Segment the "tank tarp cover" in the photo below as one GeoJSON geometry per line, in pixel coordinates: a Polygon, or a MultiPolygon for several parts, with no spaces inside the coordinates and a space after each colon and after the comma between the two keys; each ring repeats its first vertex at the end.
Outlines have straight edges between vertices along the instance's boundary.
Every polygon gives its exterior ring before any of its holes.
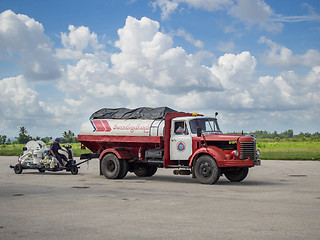
{"type": "Polygon", "coordinates": [[[90,116],[90,120],[93,119],[160,119],[164,118],[166,113],[169,112],[178,112],[168,107],[149,108],[151,107],[141,107],[139,108],[134,109],[122,108],[103,108],[97,111],[90,116]]]}

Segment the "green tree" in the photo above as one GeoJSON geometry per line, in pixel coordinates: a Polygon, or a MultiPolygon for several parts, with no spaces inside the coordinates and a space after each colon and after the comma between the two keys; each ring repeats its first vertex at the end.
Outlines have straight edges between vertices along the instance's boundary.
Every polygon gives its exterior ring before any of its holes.
{"type": "Polygon", "coordinates": [[[280,138],[293,138],[293,130],[291,129],[288,130],[280,134],[280,138]]]}
{"type": "Polygon", "coordinates": [[[61,138],[61,142],[64,143],[73,143],[78,142],[77,139],[76,135],[70,130],[68,132],[64,131],[63,133],[63,137],[61,138]]]}
{"type": "Polygon", "coordinates": [[[1,145],[6,143],[6,140],[7,136],[5,135],[0,135],[0,145],[1,145]]]}
{"type": "Polygon", "coordinates": [[[32,140],[32,137],[29,135],[26,134],[28,133],[25,127],[23,126],[21,126],[19,132],[19,136],[17,137],[16,138],[19,144],[26,144],[28,141],[32,140]]]}
{"type": "Polygon", "coordinates": [[[273,139],[280,136],[278,134],[277,131],[274,131],[271,135],[271,139],[272,137],[273,139]]]}
{"type": "Polygon", "coordinates": [[[320,133],[318,132],[316,132],[312,135],[315,137],[316,137],[320,138],[320,133]]]}
{"type": "Polygon", "coordinates": [[[52,137],[45,137],[40,139],[42,140],[41,141],[45,142],[43,143],[48,143],[52,141],[52,137]]]}

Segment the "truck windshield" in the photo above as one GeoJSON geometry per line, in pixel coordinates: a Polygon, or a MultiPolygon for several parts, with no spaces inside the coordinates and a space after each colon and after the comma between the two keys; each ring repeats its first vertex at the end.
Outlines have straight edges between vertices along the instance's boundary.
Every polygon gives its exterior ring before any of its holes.
{"type": "Polygon", "coordinates": [[[202,133],[208,133],[206,134],[213,133],[222,133],[218,125],[217,120],[216,118],[198,118],[196,119],[190,120],[190,127],[192,134],[196,134],[197,132],[197,128],[201,128],[202,129],[202,133]]]}

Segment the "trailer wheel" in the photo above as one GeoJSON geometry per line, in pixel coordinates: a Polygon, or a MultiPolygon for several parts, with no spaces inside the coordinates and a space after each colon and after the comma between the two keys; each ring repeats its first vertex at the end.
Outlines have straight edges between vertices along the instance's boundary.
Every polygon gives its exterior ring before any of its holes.
{"type": "Polygon", "coordinates": [[[240,182],[246,178],[248,174],[249,170],[247,167],[243,167],[245,168],[241,168],[237,170],[232,171],[228,171],[224,173],[225,176],[229,181],[234,182],[240,182]]]}
{"type": "Polygon", "coordinates": [[[119,177],[120,176],[121,168],[121,164],[118,158],[113,154],[108,154],[104,156],[101,163],[101,168],[103,173],[106,178],[111,179],[115,179],[119,177]]]}
{"type": "Polygon", "coordinates": [[[74,166],[73,165],[70,169],[72,175],[77,175],[78,173],[78,167],[74,166]]]}
{"type": "Polygon", "coordinates": [[[129,165],[127,160],[120,159],[119,162],[120,160],[120,172],[117,178],[117,179],[121,179],[125,177],[127,175],[129,167],[129,165]]]}
{"type": "Polygon", "coordinates": [[[21,174],[23,169],[22,165],[19,163],[15,165],[14,168],[14,172],[17,174],[21,174]]]}
{"type": "Polygon", "coordinates": [[[200,183],[205,184],[213,184],[217,182],[220,177],[221,173],[221,171],[216,162],[212,157],[207,155],[203,155],[198,158],[196,162],[194,167],[194,171],[196,178],[200,183]]]}

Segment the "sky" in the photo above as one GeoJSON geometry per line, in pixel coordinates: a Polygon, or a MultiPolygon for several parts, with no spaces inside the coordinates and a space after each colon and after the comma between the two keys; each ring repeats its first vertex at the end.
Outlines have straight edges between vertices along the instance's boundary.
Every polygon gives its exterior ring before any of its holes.
{"type": "Polygon", "coordinates": [[[24,126],[32,137],[60,137],[64,131],[70,130],[78,134],[82,123],[88,120],[92,113],[104,107],[111,108],[125,107],[130,108],[167,106],[178,111],[201,113],[211,117],[217,111],[221,131],[226,132],[249,132],[259,130],[283,132],[291,128],[295,134],[320,132],[320,0],[126,0],[57,0],[53,1],[31,0],[0,0],[0,135],[18,137],[20,127],[24,126]]]}

